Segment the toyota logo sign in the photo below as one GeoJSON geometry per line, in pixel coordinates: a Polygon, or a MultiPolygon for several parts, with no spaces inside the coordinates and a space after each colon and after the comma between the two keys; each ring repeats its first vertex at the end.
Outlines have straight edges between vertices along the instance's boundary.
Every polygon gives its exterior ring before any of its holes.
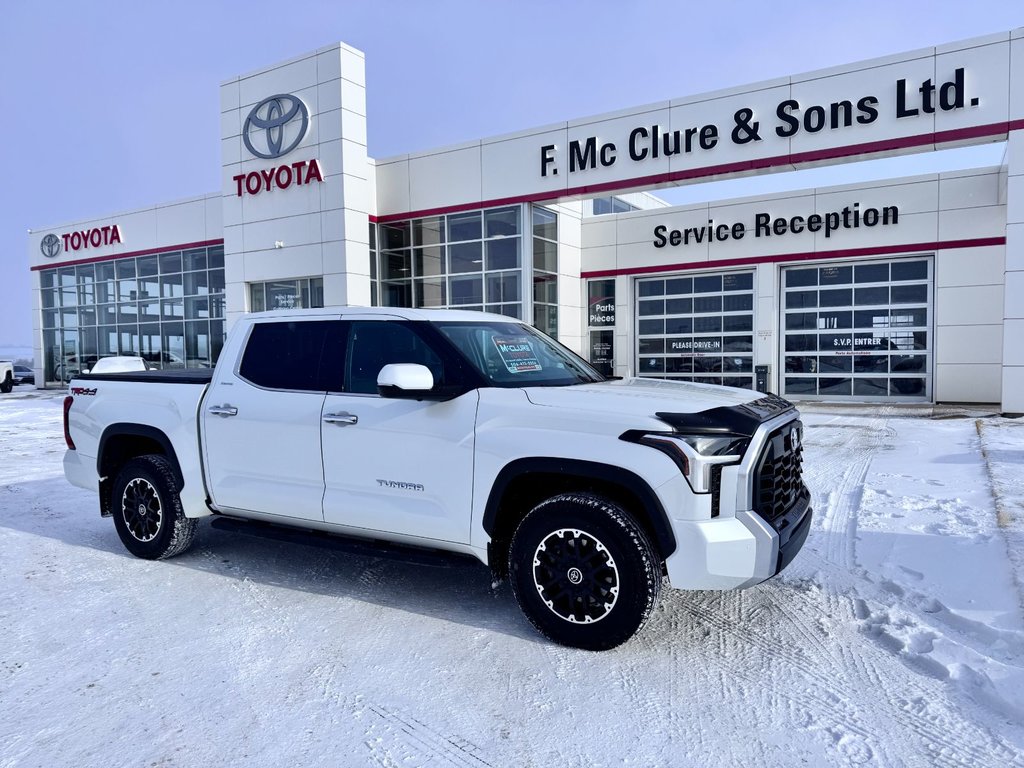
{"type": "Polygon", "coordinates": [[[309,126],[309,114],[305,105],[298,97],[288,94],[278,94],[265,99],[252,108],[245,121],[243,128],[243,140],[246,147],[252,154],[260,158],[273,159],[280,157],[294,150],[304,138],[309,126]]]}
{"type": "Polygon", "coordinates": [[[53,258],[60,254],[61,250],[61,245],[60,240],[56,235],[51,233],[45,236],[42,240],[40,245],[40,249],[43,256],[49,258],[53,258]]]}

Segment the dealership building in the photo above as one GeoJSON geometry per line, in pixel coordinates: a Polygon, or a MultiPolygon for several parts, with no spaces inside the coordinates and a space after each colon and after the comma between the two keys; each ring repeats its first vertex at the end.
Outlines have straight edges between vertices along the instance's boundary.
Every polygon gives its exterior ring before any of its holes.
{"type": "Polygon", "coordinates": [[[1024,29],[475,140],[460,145],[382,159],[368,158],[364,55],[345,44],[331,46],[220,84],[222,189],[192,198],[30,231],[29,246],[38,386],[58,386],[102,356],[133,353],[165,368],[214,364],[226,333],[240,314],[287,307],[412,306],[478,309],[528,320],[611,374],[698,381],[775,391],[789,398],[857,402],[968,402],[997,404],[1003,412],[1024,413],[1024,29]],[[671,207],[655,195],[661,188],[990,142],[1006,142],[1001,166],[671,207]]]}

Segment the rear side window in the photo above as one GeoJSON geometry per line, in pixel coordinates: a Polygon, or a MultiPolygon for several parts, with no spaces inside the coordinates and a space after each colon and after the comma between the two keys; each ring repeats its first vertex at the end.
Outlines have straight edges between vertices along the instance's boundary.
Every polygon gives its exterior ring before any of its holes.
{"type": "Polygon", "coordinates": [[[252,329],[239,368],[239,375],[251,383],[264,388],[319,392],[327,391],[320,381],[320,362],[330,322],[296,322],[257,323],[252,329]]]}

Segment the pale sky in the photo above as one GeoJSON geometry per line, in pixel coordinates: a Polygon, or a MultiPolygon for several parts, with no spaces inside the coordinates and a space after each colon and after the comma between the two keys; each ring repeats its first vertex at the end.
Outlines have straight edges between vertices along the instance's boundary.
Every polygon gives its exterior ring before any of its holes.
{"type": "MultiPolygon", "coordinates": [[[[0,92],[7,113],[0,123],[0,349],[32,346],[27,231],[220,190],[219,84],[226,79],[340,40],[366,52],[369,154],[379,158],[876,57],[1024,26],[1024,2],[1005,0],[906,2],[727,2],[707,3],[623,1],[357,2],[353,0],[147,3],[67,0],[5,0],[0,27],[0,92]]],[[[673,202],[687,202],[999,163],[1002,144],[968,150],[833,167],[659,192],[673,202]]]]}

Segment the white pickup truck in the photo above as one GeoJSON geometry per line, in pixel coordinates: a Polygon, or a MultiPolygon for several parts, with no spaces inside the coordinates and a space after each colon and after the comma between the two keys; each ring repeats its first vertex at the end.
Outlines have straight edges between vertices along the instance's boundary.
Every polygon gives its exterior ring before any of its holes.
{"type": "Polygon", "coordinates": [[[6,361],[0,361],[0,392],[6,394],[11,392],[14,386],[15,382],[13,363],[6,361]]]}
{"type": "Polygon", "coordinates": [[[101,514],[112,517],[123,544],[138,557],[157,559],[182,553],[194,539],[198,517],[216,515],[471,554],[511,581],[516,600],[534,627],[555,642],[588,649],[611,649],[640,630],[657,603],[663,580],[679,589],[733,589],[756,584],[780,572],[800,550],[811,524],[810,498],[801,476],[801,424],[793,404],[775,396],[740,389],[647,379],[607,380],[576,355],[523,322],[475,311],[343,308],[252,314],[237,321],[214,370],[96,374],[74,379],[65,402],[66,476],[73,484],[98,492],[101,514]]]}

